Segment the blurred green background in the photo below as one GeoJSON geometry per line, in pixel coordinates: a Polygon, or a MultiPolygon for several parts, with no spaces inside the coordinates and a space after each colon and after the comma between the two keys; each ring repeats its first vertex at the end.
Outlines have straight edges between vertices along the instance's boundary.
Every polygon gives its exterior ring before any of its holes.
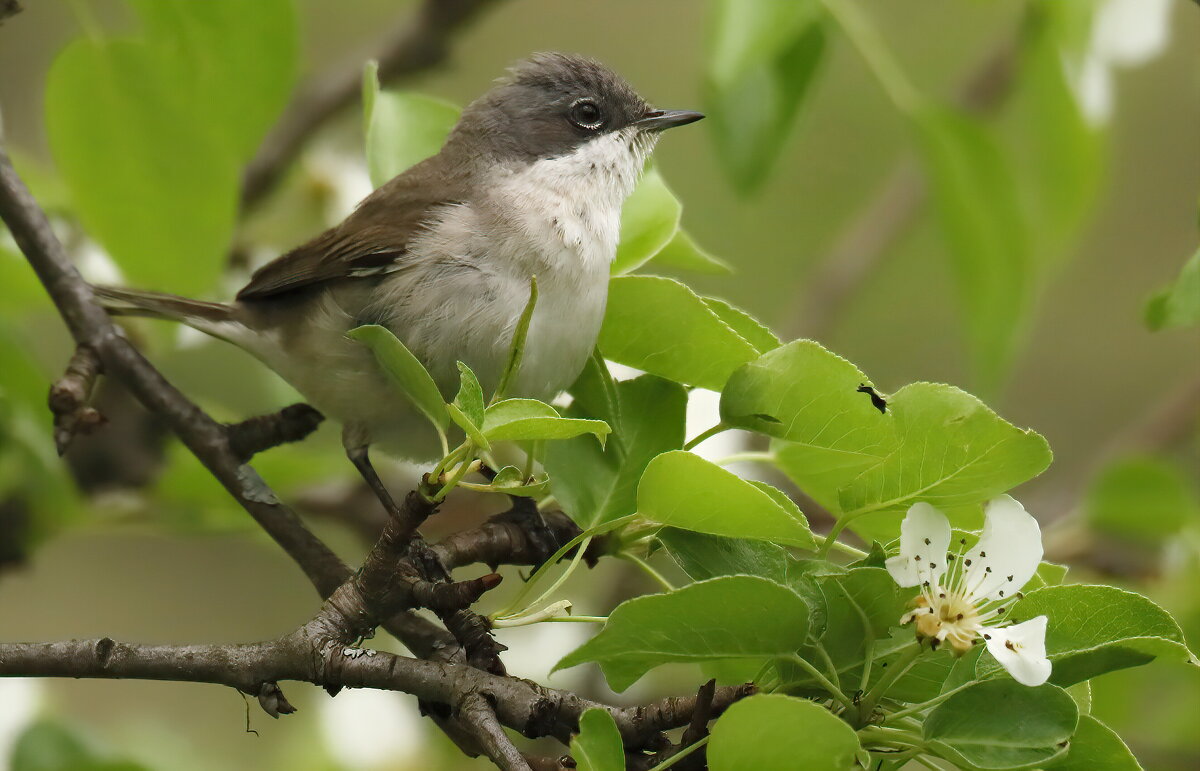
{"type": "MultiPolygon", "coordinates": [[[[1058,0],[1093,10],[1123,5],[1129,46],[1158,25],[1164,33],[1159,46],[1150,34],[1135,61],[1112,66],[1111,112],[1093,123],[1098,149],[1080,223],[1038,270],[1036,303],[1008,319],[1020,343],[1004,376],[983,382],[975,373],[948,242],[924,193],[913,130],[842,35],[831,29],[824,61],[764,185],[747,194],[725,174],[711,125],[671,133],[657,151],[659,169],[684,204],[683,225],[704,248],[735,266],[733,276],[684,276],[695,288],[739,304],[787,338],[810,335],[861,366],[885,392],[915,380],[947,381],[979,394],[1007,419],[1045,434],[1056,454],[1054,466],[1019,494],[1047,528],[1049,557],[1072,564],[1072,579],[1135,585],[1175,613],[1193,645],[1200,635],[1200,516],[1195,507],[1200,465],[1195,404],[1200,398],[1200,335],[1195,328],[1149,332],[1142,318],[1146,299],[1173,279],[1196,246],[1200,187],[1200,9],[1190,2],[1058,0]],[[828,258],[846,232],[878,236],[896,206],[868,209],[884,188],[903,204],[902,223],[843,295],[828,258]],[[1174,521],[1157,531],[1137,526],[1161,512],[1174,521]]],[[[318,603],[297,569],[256,531],[194,461],[112,393],[111,424],[70,451],[83,497],[53,454],[43,392],[70,354],[65,331],[25,267],[0,240],[0,636],[8,641],[107,636],[150,642],[240,641],[276,636],[306,619],[318,603]]],[[[292,685],[287,694],[301,712],[276,723],[245,707],[234,692],[212,686],[125,682],[0,682],[0,770],[19,735],[27,753],[53,746],[159,769],[478,768],[417,717],[414,700],[394,694],[345,693],[330,701],[320,690],[292,685]]],[[[614,67],[658,106],[705,109],[713,7],[697,0],[562,2],[558,0],[499,0],[453,40],[447,65],[396,85],[465,104],[515,61],[541,49],[587,53],[614,67]]],[[[984,113],[1014,158],[1061,127],[1022,124],[1021,110],[1039,89],[1012,58],[1033,2],[945,0],[859,3],[920,93],[952,104],[976,72],[998,58],[1017,71],[1009,94],[984,113]]],[[[25,0],[26,10],[0,26],[0,99],[5,137],[45,205],[60,210],[62,232],[92,275],[103,275],[104,260],[72,219],[50,155],[44,98],[49,67],[66,43],[96,30],[134,28],[129,11],[119,0],[25,0]]],[[[349,108],[309,142],[282,190],[238,229],[249,262],[269,258],[340,218],[366,190],[360,112],[349,108]]],[[[1095,684],[1096,712],[1125,738],[1148,769],[1200,768],[1200,671],[1165,665],[1110,674],[1095,684]]],[[[138,325],[133,332],[178,385],[224,420],[267,411],[294,400],[286,387],[242,353],[158,325],[138,325]]],[[[299,80],[335,68],[358,67],[416,4],[362,0],[338,4],[298,0],[299,80]]],[[[268,480],[312,514],[319,530],[349,559],[363,551],[353,528],[319,515],[354,490],[353,474],[328,426],[306,444],[273,451],[256,464],[268,480]]],[[[581,639],[577,625],[544,625],[505,636],[512,670],[544,680],[549,664],[581,639]]],[[[568,587],[582,612],[603,612],[613,598],[649,589],[619,565],[605,565],[568,587]]],[[[614,697],[591,674],[571,671],[548,681],[626,700],[690,685],[695,674],[681,670],[614,697]]],[[[158,289],[188,291],[187,268],[163,255],[158,289]]],[[[430,527],[435,536],[482,517],[469,500],[430,527]]],[[[212,294],[229,295],[246,273],[235,265],[212,294]]],[[[218,276],[225,257],[214,252],[195,271],[218,276]]],[[[1086,24],[1079,46],[1098,45],[1086,24]]],[[[119,142],[90,150],[120,155],[119,142]]]]}

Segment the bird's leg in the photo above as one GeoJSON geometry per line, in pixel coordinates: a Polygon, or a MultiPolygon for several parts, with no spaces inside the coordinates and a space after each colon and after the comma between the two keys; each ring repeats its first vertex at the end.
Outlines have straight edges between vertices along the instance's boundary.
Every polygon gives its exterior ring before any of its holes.
{"type": "MultiPolygon", "coordinates": [[[[396,518],[404,518],[404,513],[397,505],[370,461],[367,444],[356,447],[347,447],[346,454],[384,507],[389,517],[396,518]]],[[[417,563],[425,576],[430,580],[450,580],[450,573],[424,540],[420,533],[414,531],[409,547],[411,555],[417,563]]]]}
{"type": "Polygon", "coordinates": [[[370,461],[367,445],[346,449],[347,456],[354,465],[364,480],[376,496],[390,517],[397,517],[401,516],[400,510],[370,461]]]}

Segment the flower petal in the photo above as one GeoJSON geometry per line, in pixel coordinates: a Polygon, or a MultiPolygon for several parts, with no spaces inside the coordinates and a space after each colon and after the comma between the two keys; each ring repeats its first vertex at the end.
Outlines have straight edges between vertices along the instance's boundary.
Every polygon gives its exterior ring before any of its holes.
{"type": "Polygon", "coordinates": [[[979,541],[964,557],[970,562],[962,585],[973,603],[985,598],[992,600],[1005,599],[1015,595],[1033,576],[1043,556],[1040,528],[1037,521],[1012,497],[1005,495],[989,500],[985,510],[985,524],[979,541]]]}
{"type": "Polygon", "coordinates": [[[950,523],[943,513],[928,503],[920,502],[910,507],[901,526],[900,549],[899,555],[888,559],[885,564],[889,572],[897,583],[903,587],[917,586],[926,580],[935,582],[946,572],[946,556],[951,536],[950,523]]]}
{"type": "Polygon", "coordinates": [[[1001,628],[984,628],[982,632],[988,651],[1009,673],[1019,683],[1029,686],[1037,686],[1045,683],[1051,673],[1052,665],[1046,656],[1045,639],[1048,618],[1043,615],[1012,626],[1001,628]]]}

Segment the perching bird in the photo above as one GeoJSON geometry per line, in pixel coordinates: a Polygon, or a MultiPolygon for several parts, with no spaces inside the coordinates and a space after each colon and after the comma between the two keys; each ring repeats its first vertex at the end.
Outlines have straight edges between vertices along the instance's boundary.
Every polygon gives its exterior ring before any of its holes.
{"type": "Polygon", "coordinates": [[[700,120],[700,113],[652,109],[623,79],[597,61],[552,52],[531,57],[467,107],[439,153],[404,172],[371,194],[340,224],[260,268],[231,304],[205,302],[164,294],[98,286],[96,294],[111,312],[171,319],[242,347],[277,372],[323,413],[342,423],[346,453],[391,512],[396,508],[370,464],[367,447],[376,443],[411,459],[431,456],[435,445],[433,432],[385,377],[367,347],[346,337],[347,331],[368,323],[388,327],[423,363],[448,399],[458,384],[457,360],[470,365],[487,390],[496,387],[518,319],[528,300],[531,276],[537,275],[539,294],[513,395],[549,399],[576,379],[594,346],[604,314],[610,265],[618,243],[621,210],[662,130],[700,120]]]}

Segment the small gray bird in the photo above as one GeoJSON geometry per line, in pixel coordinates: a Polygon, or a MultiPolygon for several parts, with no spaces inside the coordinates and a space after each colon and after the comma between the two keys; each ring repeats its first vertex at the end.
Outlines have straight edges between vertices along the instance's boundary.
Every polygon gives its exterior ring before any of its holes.
{"type": "Polygon", "coordinates": [[[531,276],[537,275],[539,295],[513,395],[549,399],[570,385],[579,374],[595,344],[605,310],[609,270],[618,242],[621,210],[662,130],[701,119],[699,112],[654,110],[617,74],[591,59],[556,53],[534,55],[467,107],[440,152],[391,180],[366,198],[342,223],[258,269],[233,303],[219,304],[142,291],[102,287],[96,293],[111,313],[173,319],[245,349],[278,373],[318,409],[341,423],[347,454],[390,511],[396,508],[371,466],[367,448],[374,443],[408,458],[428,458],[436,445],[429,427],[385,378],[368,349],[346,337],[346,332],[363,324],[385,325],[421,360],[448,399],[456,391],[460,359],[477,373],[485,389],[494,389],[504,366],[517,320],[528,300],[531,276]]]}

